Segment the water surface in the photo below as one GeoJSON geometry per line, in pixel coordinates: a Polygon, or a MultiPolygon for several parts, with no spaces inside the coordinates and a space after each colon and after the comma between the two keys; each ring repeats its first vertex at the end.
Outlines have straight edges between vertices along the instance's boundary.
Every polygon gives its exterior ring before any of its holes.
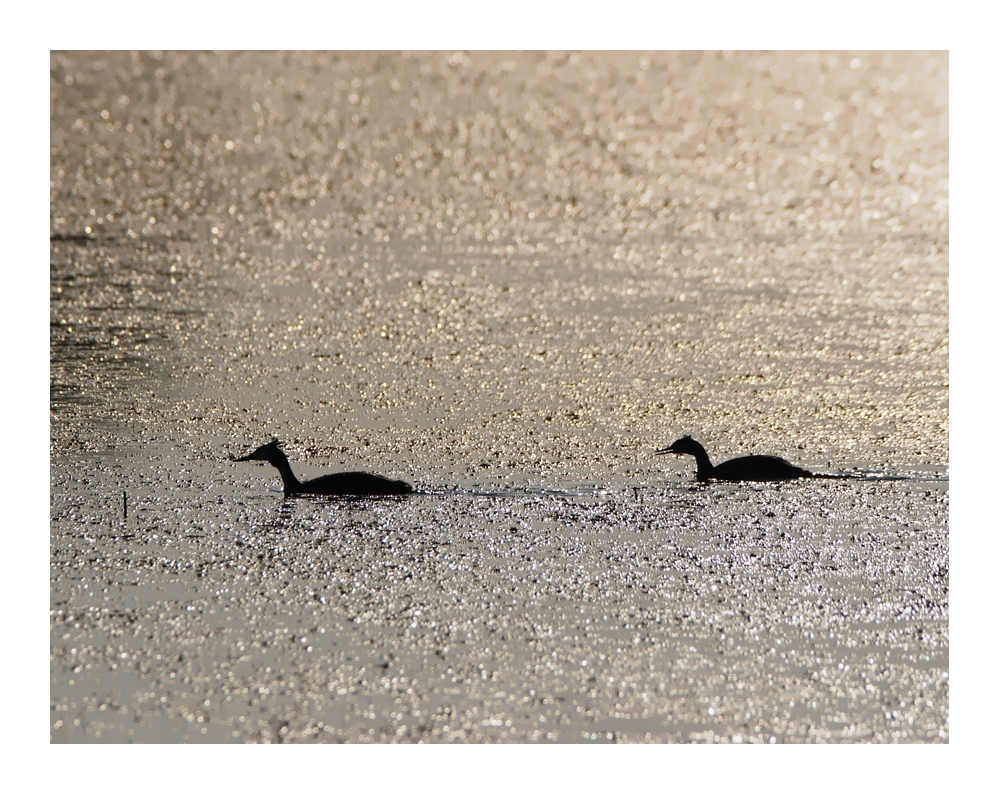
{"type": "Polygon", "coordinates": [[[654,742],[948,742],[949,734],[947,55],[940,54],[53,53],[51,57],[51,741],[654,742]],[[274,469],[229,458],[278,436],[300,476],[357,468],[412,482],[424,493],[403,499],[283,501],[274,469]],[[865,474],[861,479],[693,487],[693,461],[652,456],[652,450],[690,433],[719,461],[741,454],[773,452],[816,472],[865,474]]]}

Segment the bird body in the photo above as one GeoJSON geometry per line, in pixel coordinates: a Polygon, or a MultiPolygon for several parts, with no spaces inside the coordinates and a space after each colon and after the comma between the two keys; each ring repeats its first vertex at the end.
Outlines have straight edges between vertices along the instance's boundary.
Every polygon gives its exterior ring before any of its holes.
{"type": "Polygon", "coordinates": [[[780,481],[814,477],[812,473],[796,466],[777,456],[765,455],[753,455],[732,459],[716,466],[712,465],[704,447],[689,436],[685,436],[668,447],[657,450],[655,454],[688,454],[694,456],[697,463],[697,481],[704,482],[712,480],[735,481],[780,481]]]}
{"type": "Polygon", "coordinates": [[[234,459],[238,461],[258,461],[270,463],[277,468],[282,478],[285,496],[290,497],[302,495],[401,495],[413,492],[413,487],[404,481],[394,480],[364,472],[344,472],[325,475],[303,482],[296,477],[285,454],[279,447],[279,442],[275,440],[258,448],[246,456],[234,459]]]}

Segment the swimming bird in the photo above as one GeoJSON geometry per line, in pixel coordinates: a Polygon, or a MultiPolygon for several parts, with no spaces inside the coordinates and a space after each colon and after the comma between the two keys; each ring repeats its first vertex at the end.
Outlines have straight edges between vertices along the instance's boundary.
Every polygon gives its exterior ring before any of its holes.
{"type": "Polygon", "coordinates": [[[732,459],[716,466],[712,465],[704,447],[688,435],[674,442],[671,446],[657,450],[654,454],[688,454],[695,457],[697,465],[697,482],[705,482],[712,480],[739,481],[777,481],[816,477],[811,472],[795,466],[782,458],[768,455],[754,455],[732,459]]]}
{"type": "Polygon", "coordinates": [[[290,497],[302,495],[401,495],[413,492],[412,486],[403,481],[390,479],[364,472],[346,472],[324,475],[301,483],[292,470],[286,455],[279,447],[279,443],[277,439],[260,447],[244,457],[234,458],[235,461],[257,461],[268,462],[277,468],[283,481],[285,497],[290,497]]]}

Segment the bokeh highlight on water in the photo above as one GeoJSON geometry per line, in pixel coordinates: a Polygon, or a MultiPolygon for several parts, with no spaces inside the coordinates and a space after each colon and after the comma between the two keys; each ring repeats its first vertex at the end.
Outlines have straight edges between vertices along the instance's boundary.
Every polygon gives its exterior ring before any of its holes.
{"type": "Polygon", "coordinates": [[[944,742],[948,740],[948,56],[938,53],[54,53],[51,63],[51,741],[646,742],[944,742]],[[278,436],[299,475],[358,468],[413,482],[424,493],[403,499],[283,501],[275,470],[229,459],[278,436]],[[741,454],[775,452],[812,471],[863,475],[855,480],[694,487],[690,460],[655,458],[652,450],[690,433],[719,461],[741,454]]]}

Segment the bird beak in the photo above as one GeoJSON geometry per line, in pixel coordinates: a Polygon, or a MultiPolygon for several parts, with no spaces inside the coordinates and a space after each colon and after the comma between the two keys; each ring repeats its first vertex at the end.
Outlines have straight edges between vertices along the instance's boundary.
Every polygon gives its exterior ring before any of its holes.
{"type": "Polygon", "coordinates": [[[239,462],[250,461],[251,457],[248,455],[243,457],[237,457],[233,456],[232,455],[231,460],[235,462],[239,462]]]}
{"type": "Polygon", "coordinates": [[[659,455],[675,453],[671,446],[666,448],[659,449],[654,452],[655,455],[659,455]]]}

